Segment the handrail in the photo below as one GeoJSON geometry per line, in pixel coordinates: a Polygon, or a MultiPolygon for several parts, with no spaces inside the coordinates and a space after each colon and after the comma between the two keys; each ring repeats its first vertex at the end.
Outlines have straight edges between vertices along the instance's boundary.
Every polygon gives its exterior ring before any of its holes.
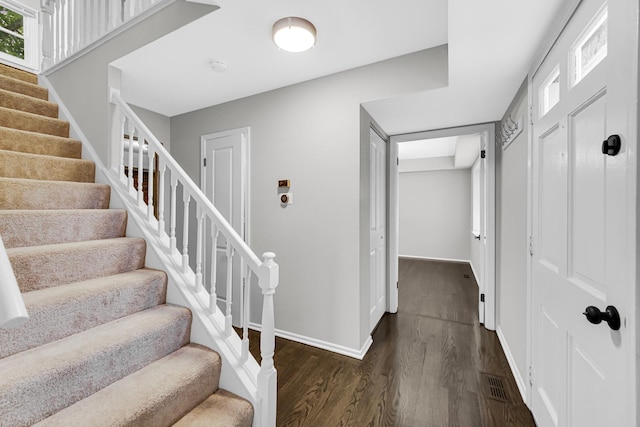
{"type": "Polygon", "coordinates": [[[0,235],[0,329],[9,329],[18,327],[26,322],[29,318],[19,287],[6,250],[0,235]]]}
{"type": "MultiPolygon", "coordinates": [[[[153,150],[163,158],[169,168],[177,173],[180,179],[190,190],[191,196],[199,204],[204,206],[215,218],[224,232],[225,237],[232,240],[237,249],[241,251],[241,256],[251,263],[250,266],[252,270],[257,271],[262,263],[260,260],[233,228],[214,206],[211,202],[179,164],[175,160],[143,122],[140,120],[135,124],[145,136],[145,142],[153,144],[153,150]]],[[[135,113],[116,91],[112,90],[111,97],[111,101],[115,104],[129,117],[138,117],[135,113]]]]}
{"type": "Polygon", "coordinates": [[[255,389],[257,426],[266,427],[275,426],[277,383],[277,374],[273,361],[275,342],[274,307],[273,297],[279,280],[279,266],[274,262],[275,254],[266,252],[262,260],[258,257],[207,197],[124,100],[117,88],[110,88],[111,140],[108,173],[120,192],[143,223],[148,233],[156,239],[160,250],[167,255],[168,262],[173,263],[172,271],[180,271],[188,284],[185,291],[196,297],[202,293],[208,293],[208,314],[214,325],[232,348],[238,360],[231,360],[230,366],[241,368],[249,362],[258,364],[249,352],[250,294],[251,275],[257,279],[263,297],[260,341],[261,363],[258,371],[244,369],[255,389]],[[195,226],[196,242],[195,264],[189,252],[189,228],[195,226]],[[218,278],[225,275],[223,307],[218,310],[218,278]],[[241,340],[238,348],[233,347],[233,323],[242,325],[241,340]],[[182,224],[178,224],[178,185],[182,190],[182,224]],[[178,249],[176,231],[182,227],[182,249],[178,249]],[[226,270],[219,270],[218,254],[226,260],[226,270]],[[213,248],[210,259],[204,260],[204,250],[208,245],[213,248]],[[209,291],[204,282],[208,266],[211,278],[209,291]],[[169,188],[164,185],[167,171],[171,174],[169,188]],[[239,276],[234,272],[238,264],[244,267],[239,276]],[[196,221],[192,224],[190,218],[195,209],[196,221]],[[211,225],[211,230],[206,231],[207,219],[211,225]],[[167,202],[164,195],[168,189],[170,194],[167,202]],[[240,307],[234,315],[231,307],[240,307]],[[169,233],[167,233],[165,221],[169,223],[169,233]],[[224,244],[220,245],[220,236],[224,237],[224,244]],[[147,188],[137,183],[147,182],[147,188]],[[169,212],[165,219],[166,204],[169,212]],[[243,261],[234,264],[234,259],[243,261]]]}

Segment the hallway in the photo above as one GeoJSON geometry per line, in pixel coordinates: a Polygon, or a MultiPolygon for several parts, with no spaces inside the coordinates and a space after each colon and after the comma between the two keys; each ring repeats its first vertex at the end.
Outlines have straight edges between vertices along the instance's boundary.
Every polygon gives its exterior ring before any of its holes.
{"type": "Polygon", "coordinates": [[[364,360],[360,361],[282,339],[277,339],[275,361],[278,372],[278,426],[385,426],[428,427],[455,426],[472,427],[535,426],[532,417],[522,401],[495,333],[487,331],[477,322],[476,286],[470,267],[464,264],[418,260],[400,259],[399,311],[396,315],[385,314],[373,336],[374,343],[364,360]],[[504,396],[485,397],[490,393],[483,386],[486,381],[484,372],[503,380],[504,396]],[[497,397],[506,397],[507,402],[499,401],[497,397]]]}

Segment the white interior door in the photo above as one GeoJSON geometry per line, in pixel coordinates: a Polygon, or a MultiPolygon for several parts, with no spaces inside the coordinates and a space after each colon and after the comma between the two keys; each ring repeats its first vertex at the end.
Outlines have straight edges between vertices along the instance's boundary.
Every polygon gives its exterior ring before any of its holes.
{"type": "Polygon", "coordinates": [[[370,222],[370,328],[372,331],[386,310],[386,142],[371,128],[370,135],[370,222]]]}
{"type": "Polygon", "coordinates": [[[532,411],[539,426],[635,426],[635,313],[634,290],[635,240],[630,230],[635,229],[635,213],[634,175],[629,168],[635,145],[635,90],[633,66],[625,66],[628,57],[634,58],[638,42],[628,43],[637,29],[625,10],[635,2],[583,0],[532,80],[533,154],[532,173],[533,181],[532,228],[534,245],[532,259],[532,411]],[[623,321],[620,330],[613,330],[606,322],[591,324],[583,314],[589,305],[602,310],[615,305],[623,321]],[[603,155],[602,144],[612,134],[621,135],[623,150],[616,156],[603,155]]]}
{"type": "MultiPolygon", "coordinates": [[[[202,178],[202,189],[218,210],[240,236],[246,241],[247,237],[246,229],[247,219],[246,206],[247,182],[247,148],[249,128],[235,130],[205,135],[201,137],[203,161],[202,178]]],[[[224,314],[226,309],[227,291],[227,243],[222,235],[217,240],[216,248],[212,248],[211,242],[208,238],[205,250],[205,266],[204,278],[207,289],[214,282],[211,276],[212,254],[217,262],[215,283],[218,300],[218,305],[224,314]]],[[[233,259],[232,278],[232,310],[233,324],[237,326],[242,325],[242,304],[241,293],[246,273],[245,269],[239,257],[235,255],[233,259]]],[[[207,223],[205,232],[208,237],[211,233],[211,224],[207,223]]]]}

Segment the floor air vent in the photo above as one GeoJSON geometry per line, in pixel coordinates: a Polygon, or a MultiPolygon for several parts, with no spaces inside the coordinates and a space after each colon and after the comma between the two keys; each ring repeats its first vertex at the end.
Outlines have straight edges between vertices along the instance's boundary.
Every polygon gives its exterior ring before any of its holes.
{"type": "Polygon", "coordinates": [[[506,389],[503,378],[498,376],[493,375],[486,373],[481,373],[482,380],[483,390],[485,397],[499,401],[504,402],[508,402],[508,397],[506,389]]]}

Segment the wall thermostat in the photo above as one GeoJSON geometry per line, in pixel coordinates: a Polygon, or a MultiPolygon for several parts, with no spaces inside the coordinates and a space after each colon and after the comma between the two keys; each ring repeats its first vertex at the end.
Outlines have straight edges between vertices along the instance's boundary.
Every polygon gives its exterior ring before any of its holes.
{"type": "Polygon", "coordinates": [[[281,188],[290,188],[290,180],[286,179],[287,180],[279,180],[278,183],[278,187],[281,188]]]}
{"type": "Polygon", "coordinates": [[[280,194],[279,197],[280,203],[284,205],[288,204],[288,205],[292,204],[292,193],[283,193],[285,194],[280,194]]]}

